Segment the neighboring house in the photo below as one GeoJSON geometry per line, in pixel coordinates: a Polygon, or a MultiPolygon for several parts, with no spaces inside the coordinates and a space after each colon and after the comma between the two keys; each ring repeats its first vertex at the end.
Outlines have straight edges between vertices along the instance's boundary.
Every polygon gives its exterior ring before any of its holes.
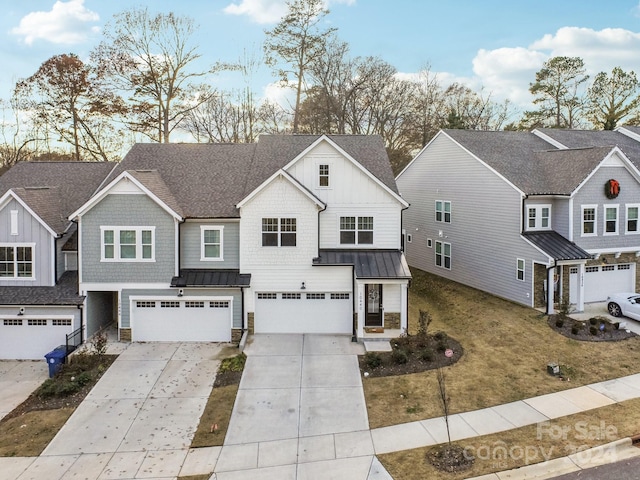
{"type": "Polygon", "coordinates": [[[375,136],[265,136],[254,144],[135,144],[98,192],[70,216],[78,225],[79,283],[88,322],[98,324],[117,317],[120,338],[136,341],[238,341],[245,330],[258,333],[343,333],[364,337],[367,326],[399,330],[407,326],[407,290],[410,273],[401,249],[401,213],[408,205],[398,194],[382,139],[375,136]]]}
{"type": "MultiPolygon", "coordinates": [[[[77,271],[77,249],[75,242],[76,225],[67,219],[68,215],[85,202],[99,188],[102,181],[114,167],[113,163],[79,162],[23,162],[16,165],[0,177],[0,359],[42,359],[46,353],[66,342],[66,336],[83,327],[82,307],[84,299],[78,292],[77,271]]],[[[85,329],[85,334],[92,334],[95,329],[85,329]]],[[[80,335],[74,341],[81,341],[80,335]]]]}
{"type": "Polygon", "coordinates": [[[638,223],[640,208],[640,128],[621,128],[614,132],[542,129],[531,132],[492,132],[453,130],[440,131],[397,178],[400,193],[411,205],[404,218],[405,249],[409,265],[531,307],[546,307],[550,314],[565,297],[581,312],[585,302],[604,301],[610,293],[637,290],[639,283],[637,269],[640,252],[640,227],[638,223]]]}

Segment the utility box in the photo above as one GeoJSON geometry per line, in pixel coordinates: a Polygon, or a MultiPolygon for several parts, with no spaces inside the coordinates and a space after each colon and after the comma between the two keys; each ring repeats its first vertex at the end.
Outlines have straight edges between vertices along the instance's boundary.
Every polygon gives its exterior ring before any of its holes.
{"type": "Polygon", "coordinates": [[[555,376],[559,375],[560,371],[559,366],[557,363],[549,363],[547,366],[547,370],[548,374],[555,376]]]}
{"type": "Polygon", "coordinates": [[[45,355],[46,360],[49,368],[49,378],[54,377],[56,373],[60,370],[62,366],[65,362],[67,354],[66,348],[63,344],[45,355]]]}

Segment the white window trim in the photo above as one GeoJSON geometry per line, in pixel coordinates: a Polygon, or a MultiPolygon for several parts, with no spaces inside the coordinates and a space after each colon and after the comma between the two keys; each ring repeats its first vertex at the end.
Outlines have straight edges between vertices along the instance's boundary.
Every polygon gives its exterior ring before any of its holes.
{"type": "Polygon", "coordinates": [[[598,219],[598,205],[594,205],[588,204],[590,205],[581,205],[580,228],[582,238],[583,237],[593,237],[598,235],[597,231],[598,219]],[[594,227],[594,233],[584,233],[584,211],[587,209],[594,209],[594,221],[593,219],[594,227]]]}
{"type": "Polygon", "coordinates": [[[297,217],[275,216],[271,216],[265,215],[260,218],[260,244],[261,248],[297,248],[298,244],[299,235],[299,223],[297,217]],[[262,220],[269,218],[277,219],[278,230],[274,232],[264,232],[262,228],[262,220]],[[295,233],[296,237],[296,246],[281,245],[281,234],[295,233]],[[263,233],[273,233],[277,234],[277,245],[267,246],[263,245],[263,233]],[[282,219],[290,220],[288,219],[294,219],[296,223],[296,232],[284,231],[282,229],[282,219]]]}
{"type": "Polygon", "coordinates": [[[376,227],[377,223],[375,215],[364,214],[362,215],[341,214],[337,216],[338,240],[338,244],[342,247],[347,247],[345,248],[363,246],[374,247],[376,239],[376,227]],[[355,230],[341,230],[341,218],[345,217],[355,217],[355,230]],[[373,222],[373,230],[360,230],[358,227],[359,219],[364,217],[368,218],[372,218],[373,222]],[[348,232],[354,231],[355,235],[354,243],[341,243],[341,234],[343,231],[348,232]],[[358,238],[358,232],[371,232],[372,236],[372,243],[359,243],[358,238]]]}
{"type": "Polygon", "coordinates": [[[526,278],[526,264],[525,260],[521,258],[517,258],[516,263],[516,280],[524,282],[526,278]],[[518,278],[519,271],[520,272],[522,272],[522,278],[518,278]],[[520,263],[522,263],[522,268],[520,268],[520,263]]]}
{"type": "Polygon", "coordinates": [[[452,260],[452,250],[451,243],[447,242],[440,241],[436,241],[436,247],[434,250],[434,265],[438,268],[446,269],[447,270],[451,270],[452,260]],[[445,267],[445,259],[447,256],[444,252],[445,252],[444,247],[445,245],[449,245],[449,250],[450,252],[448,256],[449,259],[449,267],[445,267]],[[442,264],[440,265],[437,264],[437,255],[438,257],[437,248],[438,243],[441,245],[441,251],[440,255],[442,256],[442,264]]]}
{"type": "Polygon", "coordinates": [[[427,248],[433,248],[433,240],[431,238],[427,238],[427,248]]]}
{"type": "Polygon", "coordinates": [[[451,224],[452,222],[452,208],[451,201],[447,201],[436,199],[434,205],[434,220],[438,223],[444,223],[451,224]],[[442,220],[438,220],[437,217],[438,210],[436,205],[440,202],[442,205],[442,220]],[[446,210],[445,205],[449,203],[449,213],[450,217],[448,223],[445,219],[445,214],[446,210]]]}
{"type": "Polygon", "coordinates": [[[100,226],[100,254],[101,262],[114,263],[144,263],[155,262],[155,226],[100,226]],[[124,230],[132,230],[136,232],[136,258],[120,258],[120,232],[124,230]],[[104,231],[114,231],[114,258],[106,258],[104,255],[105,251],[104,236],[104,231]],[[142,231],[151,231],[151,258],[142,258],[142,231]]]}
{"type": "Polygon", "coordinates": [[[619,218],[620,220],[619,211],[619,204],[603,204],[603,236],[614,236],[619,235],[619,218]],[[607,209],[615,209],[616,213],[615,228],[615,232],[606,232],[607,217],[606,212],[607,214],[607,209]]]}
{"type": "Polygon", "coordinates": [[[316,183],[318,189],[332,189],[332,183],[331,179],[333,175],[332,173],[333,167],[332,163],[327,161],[318,161],[316,164],[316,183]],[[329,172],[327,176],[328,178],[328,185],[323,187],[320,183],[320,168],[323,164],[329,167],[329,172]]]}
{"type": "Polygon", "coordinates": [[[640,234],[640,203],[634,203],[632,204],[625,204],[625,235],[636,235],[640,234]],[[628,213],[630,208],[637,208],[638,210],[637,228],[636,231],[628,231],[628,213]]]}
{"type": "Polygon", "coordinates": [[[406,239],[407,239],[407,243],[412,243],[412,234],[407,234],[406,239]]]}
{"type": "Polygon", "coordinates": [[[10,235],[15,236],[19,235],[18,222],[18,210],[11,210],[10,213],[10,231],[11,231],[10,235]]]}
{"type": "Polygon", "coordinates": [[[201,261],[224,261],[224,226],[218,225],[201,225],[201,261]],[[220,257],[205,257],[205,247],[204,236],[206,231],[210,231],[213,230],[218,230],[220,233],[220,257]]]}
{"type": "Polygon", "coordinates": [[[31,273],[33,274],[29,277],[21,277],[17,276],[18,271],[17,266],[18,262],[16,253],[14,250],[14,276],[10,277],[6,276],[4,277],[0,277],[0,281],[35,281],[36,279],[36,252],[35,243],[21,243],[0,243],[0,247],[14,247],[14,249],[18,247],[31,247],[32,259],[31,261],[32,265],[31,273]]]}
{"type": "Polygon", "coordinates": [[[552,204],[528,204],[526,210],[526,230],[529,231],[547,230],[551,230],[552,226],[552,204]],[[542,209],[547,208],[549,212],[548,221],[548,226],[544,228],[541,224],[542,220],[542,209]],[[535,226],[530,228],[529,224],[529,212],[531,209],[535,210],[535,226]]]}

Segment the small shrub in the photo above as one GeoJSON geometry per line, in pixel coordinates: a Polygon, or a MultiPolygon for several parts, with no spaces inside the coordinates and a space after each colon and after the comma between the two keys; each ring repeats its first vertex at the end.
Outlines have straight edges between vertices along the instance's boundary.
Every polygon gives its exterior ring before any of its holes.
{"type": "Polygon", "coordinates": [[[233,357],[224,359],[221,363],[219,369],[221,373],[232,371],[236,372],[243,371],[246,360],[246,356],[243,352],[233,357]]]}
{"type": "Polygon", "coordinates": [[[594,336],[598,334],[598,328],[595,326],[593,325],[589,327],[590,334],[594,336]]]}
{"type": "Polygon", "coordinates": [[[447,338],[446,332],[440,331],[434,335],[435,340],[439,342],[441,341],[445,341],[447,338]]]}
{"type": "Polygon", "coordinates": [[[437,343],[436,348],[438,352],[445,352],[448,348],[449,347],[448,340],[445,335],[445,338],[442,339],[437,341],[437,343]]]}
{"type": "Polygon", "coordinates": [[[594,326],[598,323],[598,319],[594,317],[590,318],[589,321],[590,325],[594,326]]]}
{"type": "Polygon", "coordinates": [[[619,330],[620,328],[620,322],[615,322],[613,325],[616,330],[619,330]]]}
{"type": "Polygon", "coordinates": [[[572,334],[574,335],[578,335],[580,331],[580,329],[577,325],[573,325],[571,331],[572,334]]]}
{"type": "Polygon", "coordinates": [[[91,382],[92,378],[88,372],[82,372],[81,374],[76,377],[75,381],[79,386],[83,386],[91,382]]]}
{"type": "Polygon", "coordinates": [[[94,335],[91,342],[92,352],[96,355],[101,356],[105,354],[107,349],[108,341],[106,332],[102,328],[94,335]]]}
{"type": "Polygon", "coordinates": [[[564,326],[564,319],[560,317],[558,318],[557,318],[555,323],[556,327],[561,328],[564,326]]]}
{"type": "Polygon", "coordinates": [[[420,359],[425,362],[430,362],[434,360],[435,356],[433,350],[429,348],[424,348],[420,353],[420,359]]]}
{"type": "Polygon", "coordinates": [[[368,368],[373,369],[374,369],[380,366],[382,362],[381,356],[376,352],[367,352],[364,357],[365,364],[366,364],[368,368]]]}
{"type": "Polygon", "coordinates": [[[418,341],[422,344],[422,346],[426,345],[427,339],[428,327],[432,321],[432,317],[427,311],[421,310],[419,312],[419,323],[418,327],[417,336],[418,341]]]}
{"type": "Polygon", "coordinates": [[[399,349],[394,349],[391,356],[393,361],[398,364],[406,364],[408,361],[408,353],[403,349],[397,348],[399,349]]]}
{"type": "Polygon", "coordinates": [[[571,304],[569,300],[569,296],[568,295],[564,295],[561,300],[561,301],[558,306],[558,313],[561,319],[565,320],[571,311],[571,304]]]}

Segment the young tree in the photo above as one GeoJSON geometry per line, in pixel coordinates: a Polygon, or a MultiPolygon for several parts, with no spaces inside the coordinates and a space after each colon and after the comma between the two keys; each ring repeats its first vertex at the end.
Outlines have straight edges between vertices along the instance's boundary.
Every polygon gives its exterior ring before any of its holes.
{"type": "Polygon", "coordinates": [[[533,103],[539,106],[538,110],[526,112],[526,121],[530,123],[544,124],[550,121],[552,126],[558,128],[574,128],[578,122],[578,116],[583,104],[581,89],[588,78],[583,61],[580,57],[570,57],[558,56],[550,59],[544,63],[542,68],[535,74],[535,82],[531,84],[529,90],[535,97],[533,103]]]}
{"type": "Polygon", "coordinates": [[[299,126],[299,112],[303,91],[306,87],[305,80],[310,67],[322,53],[326,41],[336,28],[322,29],[320,23],[329,12],[325,7],[325,0],[287,0],[287,13],[273,29],[265,31],[266,39],[264,46],[266,57],[266,63],[276,71],[284,84],[289,84],[290,76],[294,79],[296,96],[293,117],[293,133],[297,133],[299,126]],[[287,65],[282,67],[281,62],[287,65]]]}
{"type": "Polygon", "coordinates": [[[20,104],[20,108],[33,116],[36,123],[59,136],[61,141],[72,145],[75,159],[79,160],[85,156],[98,160],[108,160],[114,157],[121,146],[119,142],[120,136],[116,135],[110,122],[117,114],[122,113],[122,106],[120,102],[101,89],[90,67],[86,65],[74,54],[55,55],[44,62],[34,75],[18,82],[15,89],[15,95],[20,104]]]}
{"type": "Polygon", "coordinates": [[[640,84],[634,71],[626,72],[619,67],[615,67],[609,76],[604,71],[597,74],[592,85],[587,91],[588,103],[588,117],[595,127],[607,130],[613,130],[621,120],[635,113],[640,103],[640,84]]]}
{"type": "Polygon", "coordinates": [[[196,29],[193,19],[171,13],[153,15],[146,9],[135,8],[115,15],[114,22],[106,27],[104,34],[105,39],[92,54],[93,61],[98,65],[100,75],[111,82],[117,92],[127,92],[129,96],[130,117],[129,126],[135,131],[141,133],[158,142],[169,142],[171,133],[184,119],[188,112],[207,101],[214,94],[206,86],[193,84],[192,82],[218,70],[217,66],[207,71],[192,70],[193,64],[200,56],[196,46],[192,45],[192,37],[196,29]]]}

